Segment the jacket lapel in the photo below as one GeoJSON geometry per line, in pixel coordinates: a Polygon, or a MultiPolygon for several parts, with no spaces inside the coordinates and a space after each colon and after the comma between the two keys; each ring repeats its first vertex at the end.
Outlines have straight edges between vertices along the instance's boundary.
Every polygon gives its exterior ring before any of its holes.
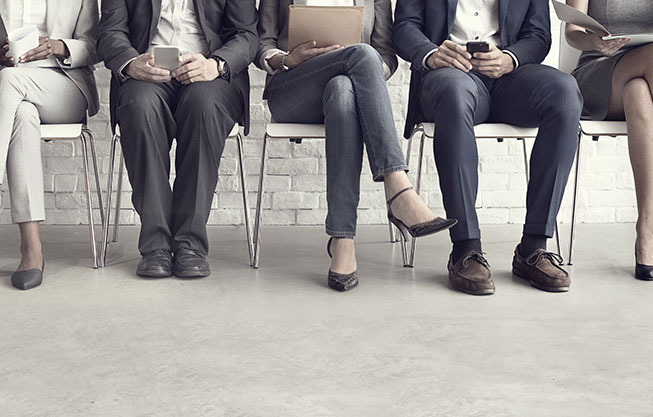
{"type": "Polygon", "coordinates": [[[160,17],[161,11],[161,0],[151,0],[152,12],[152,21],[151,23],[148,44],[151,42],[157,29],[160,17]]]}
{"type": "Polygon", "coordinates": [[[448,7],[447,14],[447,34],[450,35],[455,21],[457,6],[458,0],[448,0],[447,7],[448,7]]]}
{"type": "Polygon", "coordinates": [[[49,35],[53,35],[55,33],[57,18],[57,12],[59,5],[59,0],[46,0],[46,28],[49,35]]]}
{"type": "Polygon", "coordinates": [[[503,45],[505,43],[505,39],[503,39],[503,28],[505,27],[505,23],[507,16],[509,8],[508,7],[509,0],[498,0],[499,4],[499,32],[501,39],[503,45]]]}

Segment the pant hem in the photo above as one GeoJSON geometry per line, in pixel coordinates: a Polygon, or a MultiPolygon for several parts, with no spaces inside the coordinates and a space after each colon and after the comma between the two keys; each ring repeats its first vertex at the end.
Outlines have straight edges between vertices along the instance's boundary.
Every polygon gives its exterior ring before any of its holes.
{"type": "Polygon", "coordinates": [[[543,235],[551,239],[554,235],[555,225],[545,224],[525,224],[523,228],[523,235],[543,235]]]}
{"type": "Polygon", "coordinates": [[[338,231],[327,228],[326,227],[326,232],[330,237],[339,238],[355,238],[356,234],[356,232],[346,231],[338,231]]]}
{"type": "Polygon", "coordinates": [[[376,171],[373,176],[373,180],[376,182],[382,182],[384,176],[389,174],[393,172],[400,171],[402,170],[406,172],[409,172],[409,168],[406,164],[402,164],[381,170],[376,171]]]}

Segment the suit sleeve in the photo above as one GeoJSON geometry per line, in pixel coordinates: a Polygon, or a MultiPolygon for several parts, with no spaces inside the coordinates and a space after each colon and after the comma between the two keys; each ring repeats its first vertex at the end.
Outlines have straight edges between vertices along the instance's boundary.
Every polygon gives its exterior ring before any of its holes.
{"type": "Polygon", "coordinates": [[[211,52],[210,56],[225,61],[229,69],[229,74],[227,78],[229,80],[246,70],[255,57],[258,49],[258,36],[256,27],[258,19],[255,0],[227,0],[225,6],[225,14],[224,25],[222,32],[227,40],[219,49],[211,52]]]}
{"type": "Polygon", "coordinates": [[[439,46],[430,41],[423,31],[424,25],[425,10],[426,0],[398,0],[395,13],[395,23],[392,36],[393,46],[401,58],[411,63],[414,69],[425,70],[422,64],[426,56],[439,46]]]}
{"type": "Polygon", "coordinates": [[[278,11],[280,6],[278,0],[261,0],[259,6],[259,20],[258,24],[259,42],[258,50],[255,62],[259,68],[269,73],[275,72],[265,60],[277,53],[286,53],[278,48],[278,38],[280,33],[279,24],[279,18],[278,11]]]}
{"type": "Polygon", "coordinates": [[[78,16],[72,39],[61,39],[65,44],[68,49],[70,56],[62,61],[63,65],[68,68],[86,67],[98,63],[99,59],[96,52],[96,47],[99,15],[98,10],[98,3],[94,0],[83,0],[80,12],[78,16]]]}
{"type": "Polygon", "coordinates": [[[396,54],[392,46],[392,30],[393,24],[392,9],[390,0],[375,0],[374,15],[375,13],[374,25],[370,40],[371,46],[378,51],[389,71],[385,74],[388,79],[396,70],[398,66],[398,62],[396,54]]]}
{"type": "Polygon", "coordinates": [[[550,14],[548,0],[530,0],[530,4],[525,18],[519,32],[518,39],[515,43],[505,48],[517,57],[519,65],[532,64],[539,64],[545,59],[551,47],[550,14]]]}
{"type": "Polygon", "coordinates": [[[105,66],[111,70],[116,76],[121,77],[120,70],[126,63],[140,55],[138,51],[134,48],[129,38],[129,14],[125,0],[103,0],[101,8],[102,14],[99,26],[99,33],[97,46],[97,50],[100,58],[105,62],[105,66]]]}

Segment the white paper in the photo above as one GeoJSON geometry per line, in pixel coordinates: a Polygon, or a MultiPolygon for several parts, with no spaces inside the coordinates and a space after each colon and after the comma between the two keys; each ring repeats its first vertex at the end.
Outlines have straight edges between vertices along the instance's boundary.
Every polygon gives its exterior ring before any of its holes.
{"type": "Polygon", "coordinates": [[[575,8],[567,5],[566,4],[556,0],[552,0],[555,11],[558,17],[562,21],[579,26],[590,30],[594,32],[601,32],[607,34],[611,33],[602,25],[597,21],[591,17],[575,8]]]}
{"type": "Polygon", "coordinates": [[[8,56],[13,57],[15,62],[18,62],[19,57],[31,50],[39,46],[39,32],[36,26],[27,26],[13,31],[8,34],[9,44],[9,50],[7,54],[8,56]]]}
{"type": "Polygon", "coordinates": [[[633,34],[631,35],[611,35],[603,37],[604,40],[619,39],[627,38],[631,40],[624,46],[633,47],[639,46],[650,43],[653,43],[653,34],[633,34]]]}

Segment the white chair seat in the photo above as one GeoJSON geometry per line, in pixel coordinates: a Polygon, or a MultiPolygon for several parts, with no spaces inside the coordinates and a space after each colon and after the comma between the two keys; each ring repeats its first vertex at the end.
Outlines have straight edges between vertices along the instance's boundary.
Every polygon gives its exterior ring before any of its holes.
{"type": "Polygon", "coordinates": [[[82,133],[82,129],[83,125],[80,123],[76,124],[49,124],[41,125],[41,135],[42,139],[47,140],[67,140],[76,139],[80,137],[82,133]]]}
{"type": "Polygon", "coordinates": [[[588,136],[627,136],[627,123],[622,121],[594,121],[582,120],[580,123],[582,134],[588,136]]]}
{"type": "Polygon", "coordinates": [[[268,123],[266,129],[268,137],[273,138],[285,138],[290,139],[294,138],[307,139],[316,139],[325,138],[325,129],[324,125],[312,124],[297,124],[275,123],[268,123]]]}
{"type": "MultiPolygon", "coordinates": [[[[228,136],[230,138],[234,138],[238,135],[239,131],[239,125],[237,124],[235,124],[228,136]]],[[[116,128],[115,132],[118,137],[122,136],[121,135],[120,130],[120,126],[116,124],[116,128]]]]}
{"type": "MultiPolygon", "coordinates": [[[[495,139],[508,138],[535,138],[538,132],[538,128],[519,127],[501,123],[483,123],[474,127],[476,139],[497,138],[495,139]]],[[[432,139],[434,136],[435,127],[434,123],[422,123],[421,125],[424,130],[425,136],[432,139]]]]}

